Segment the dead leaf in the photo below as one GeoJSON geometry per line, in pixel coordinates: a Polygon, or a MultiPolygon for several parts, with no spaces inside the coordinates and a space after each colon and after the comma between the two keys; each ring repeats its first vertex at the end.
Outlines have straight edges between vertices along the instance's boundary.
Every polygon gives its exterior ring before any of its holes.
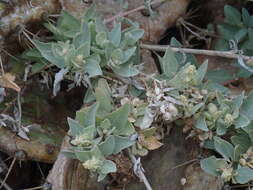
{"type": "Polygon", "coordinates": [[[139,143],[143,146],[149,150],[154,150],[159,148],[164,144],[160,142],[159,142],[157,138],[155,136],[145,137],[144,135],[140,135],[139,138],[139,143]]]}
{"type": "Polygon", "coordinates": [[[6,73],[1,76],[0,77],[0,86],[4,87],[5,88],[10,88],[18,92],[20,92],[21,89],[20,88],[15,82],[14,84],[15,76],[10,73],[6,73]]]}

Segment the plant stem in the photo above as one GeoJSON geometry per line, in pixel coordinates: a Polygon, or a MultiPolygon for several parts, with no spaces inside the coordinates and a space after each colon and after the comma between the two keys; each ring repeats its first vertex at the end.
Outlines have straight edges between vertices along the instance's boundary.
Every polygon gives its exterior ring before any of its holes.
{"type": "Polygon", "coordinates": [[[128,150],[128,153],[131,160],[134,165],[134,172],[137,177],[139,177],[139,179],[143,182],[146,187],[147,190],[153,190],[143,171],[143,169],[139,160],[137,160],[133,154],[132,154],[130,150],[128,150]]]}
{"type": "Polygon", "coordinates": [[[6,183],[5,183],[13,167],[16,160],[16,157],[14,157],[12,162],[5,177],[1,182],[0,189],[6,185],[6,183]]]}
{"type": "Polygon", "coordinates": [[[172,51],[177,52],[189,53],[193,54],[202,55],[213,56],[227,58],[232,59],[236,59],[241,58],[244,60],[249,61],[253,61],[253,57],[249,56],[242,55],[235,53],[233,52],[235,51],[224,51],[206,50],[198,49],[182,48],[172,47],[168,45],[154,45],[144,44],[140,44],[140,47],[144,49],[147,49],[156,51],[165,52],[167,48],[170,48],[172,51]]]}

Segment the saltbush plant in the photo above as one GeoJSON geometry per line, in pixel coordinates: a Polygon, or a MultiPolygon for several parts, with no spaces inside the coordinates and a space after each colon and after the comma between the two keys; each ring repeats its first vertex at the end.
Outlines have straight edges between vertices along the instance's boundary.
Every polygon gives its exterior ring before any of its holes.
{"type": "MultiPolygon", "coordinates": [[[[140,61],[138,47],[138,43],[143,34],[143,30],[139,29],[137,24],[125,19],[115,22],[113,29],[109,30],[95,12],[93,5],[80,20],[63,11],[55,26],[50,23],[44,24],[54,35],[53,41],[45,42],[33,40],[35,48],[24,53],[23,58],[35,61],[33,67],[43,68],[44,64],[56,66],[59,71],[55,74],[54,91],[55,96],[59,90],[59,84],[64,78],[72,80],[75,85],[83,84],[88,87],[84,101],[87,106],[76,112],[75,119],[68,118],[71,149],[63,151],[66,155],[79,160],[85,168],[98,175],[98,181],[102,180],[110,173],[117,171],[117,166],[109,157],[124,152],[127,148],[129,153],[138,156],[146,156],[150,150],[156,149],[163,145],[159,141],[164,137],[159,133],[164,129],[161,123],[172,124],[176,121],[187,121],[192,120],[192,126],[184,124],[189,137],[199,139],[200,148],[209,149],[214,155],[202,160],[201,165],[202,169],[210,174],[221,177],[224,181],[243,184],[253,179],[253,92],[247,94],[243,92],[239,95],[235,95],[223,86],[206,79],[208,61],[198,65],[194,56],[174,53],[169,47],[163,57],[159,57],[161,73],[152,76],[146,75],[139,70],[140,61]],[[121,25],[122,21],[129,26],[122,31],[121,25]],[[136,82],[139,75],[142,79],[142,85],[136,82]]],[[[241,14],[230,7],[225,7],[226,17],[226,22],[230,23],[232,18],[235,26],[243,29],[237,34],[232,36],[240,43],[242,39],[248,42],[247,37],[251,38],[251,30],[243,28],[250,25],[251,18],[244,9],[242,19],[241,14]]],[[[171,44],[181,46],[176,40],[172,39],[171,44]]],[[[233,23],[223,25],[223,31],[233,23]]]]}

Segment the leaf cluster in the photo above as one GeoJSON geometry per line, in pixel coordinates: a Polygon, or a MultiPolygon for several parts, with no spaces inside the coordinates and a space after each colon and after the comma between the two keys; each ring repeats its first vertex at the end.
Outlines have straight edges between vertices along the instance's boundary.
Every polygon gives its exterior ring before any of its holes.
{"type": "MultiPolygon", "coordinates": [[[[228,50],[241,51],[246,55],[252,56],[253,54],[253,48],[252,44],[253,40],[253,16],[249,13],[247,9],[243,8],[241,12],[239,11],[235,8],[227,4],[224,8],[224,17],[225,15],[224,23],[222,23],[217,26],[218,30],[218,32],[221,38],[218,39],[215,44],[215,49],[217,50],[226,51],[228,50]]],[[[251,76],[251,73],[241,67],[240,71],[237,73],[238,77],[247,77],[251,76]]]]}

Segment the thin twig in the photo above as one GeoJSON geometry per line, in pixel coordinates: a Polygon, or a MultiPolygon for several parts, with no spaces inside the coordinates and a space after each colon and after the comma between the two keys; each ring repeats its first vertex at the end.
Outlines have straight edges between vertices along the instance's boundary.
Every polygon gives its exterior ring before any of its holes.
{"type": "Polygon", "coordinates": [[[233,189],[247,187],[253,187],[253,184],[245,184],[241,185],[238,185],[230,186],[230,189],[233,189]]]}
{"type": "MultiPolygon", "coordinates": [[[[121,12],[110,18],[104,20],[105,25],[106,24],[111,22],[117,19],[117,18],[124,17],[133,13],[136,12],[146,9],[146,7],[147,6],[144,5],[140,6],[136,8],[125,12],[121,12]]],[[[151,2],[150,5],[153,5],[158,3],[162,3],[165,1],[163,0],[155,0],[151,2]]]]}
{"type": "Polygon", "coordinates": [[[21,92],[19,92],[17,96],[17,100],[18,112],[18,121],[17,119],[18,123],[18,128],[21,129],[21,126],[22,114],[21,99],[21,92]]]}
{"type": "Polygon", "coordinates": [[[244,60],[249,61],[253,61],[253,57],[249,56],[242,55],[235,53],[233,52],[235,51],[224,51],[206,50],[199,49],[181,48],[174,47],[167,45],[154,45],[144,44],[140,44],[140,47],[144,49],[147,49],[156,51],[165,52],[167,48],[170,48],[172,51],[177,52],[189,53],[193,54],[202,55],[213,56],[227,58],[232,59],[236,59],[241,58],[244,60]]]}
{"type": "MultiPolygon", "coordinates": [[[[14,190],[6,183],[4,183],[3,186],[6,190],[14,190]]],[[[3,183],[3,181],[0,177],[0,183],[3,183]]]]}
{"type": "Polygon", "coordinates": [[[16,160],[16,157],[14,157],[12,162],[5,177],[1,183],[0,188],[1,189],[4,185],[5,184],[8,177],[13,167],[16,160]]]}
{"type": "Polygon", "coordinates": [[[137,177],[139,177],[139,179],[143,182],[146,187],[147,190],[152,190],[152,188],[143,171],[143,168],[142,167],[139,159],[137,160],[134,155],[129,151],[131,150],[128,150],[128,153],[131,160],[134,165],[134,172],[137,177]]]}
{"type": "Polygon", "coordinates": [[[23,190],[32,190],[43,189],[44,186],[39,186],[37,187],[29,188],[23,190]]]}
{"type": "Polygon", "coordinates": [[[194,159],[187,161],[172,168],[169,170],[175,170],[176,169],[184,166],[195,162],[199,160],[200,159],[194,159]]]}
{"type": "Polygon", "coordinates": [[[3,64],[1,56],[0,57],[0,65],[1,69],[1,73],[3,76],[5,72],[4,71],[3,64]]]}

